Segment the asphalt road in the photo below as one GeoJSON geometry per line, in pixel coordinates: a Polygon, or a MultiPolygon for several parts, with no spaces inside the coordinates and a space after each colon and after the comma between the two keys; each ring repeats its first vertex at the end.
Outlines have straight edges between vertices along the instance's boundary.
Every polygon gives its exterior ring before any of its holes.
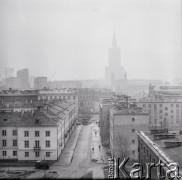
{"type": "MultiPolygon", "coordinates": [[[[99,150],[100,138],[98,125],[95,122],[95,121],[99,119],[99,115],[96,115],[90,120],[94,122],[89,125],[83,125],[78,128],[76,128],[67,144],[63,153],[61,157],[58,162],[54,163],[50,168],[50,169],[45,172],[45,176],[48,178],[79,178],[84,174],[89,171],[93,171],[93,177],[102,178],[103,176],[102,170],[101,170],[104,164],[102,164],[103,162],[103,151],[102,146],[99,150]],[[49,173],[52,171],[56,171],[58,173],[49,173]],[[93,162],[92,159],[97,159],[97,161],[93,162]],[[94,147],[94,152],[92,151],[92,147],[94,147]],[[61,163],[63,162],[67,162],[67,164],[61,163]],[[75,144],[73,149],[73,144],[75,144]],[[96,134],[94,133],[97,132],[96,134]]],[[[40,171],[28,177],[32,179],[35,178],[39,178],[44,177],[44,171],[40,171]]]]}

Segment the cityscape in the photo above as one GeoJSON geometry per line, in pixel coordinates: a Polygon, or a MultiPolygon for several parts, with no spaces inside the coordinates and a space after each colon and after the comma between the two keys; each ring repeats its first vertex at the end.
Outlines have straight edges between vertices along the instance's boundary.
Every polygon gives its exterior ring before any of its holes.
{"type": "Polygon", "coordinates": [[[182,2],[178,0],[149,1],[143,0],[110,0],[102,1],[88,0],[64,1],[38,0],[1,0],[0,4],[2,32],[0,30],[0,44],[2,48],[0,58],[0,179],[107,179],[111,178],[126,179],[182,179],[182,52],[182,2]]]}

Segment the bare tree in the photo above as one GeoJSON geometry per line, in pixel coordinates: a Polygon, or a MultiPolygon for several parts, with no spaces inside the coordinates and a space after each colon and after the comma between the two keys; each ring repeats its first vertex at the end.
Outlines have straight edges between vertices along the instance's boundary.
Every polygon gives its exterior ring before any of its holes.
{"type": "Polygon", "coordinates": [[[114,133],[115,138],[114,136],[115,145],[114,148],[114,153],[117,159],[118,158],[120,157],[121,159],[128,158],[130,156],[129,143],[129,137],[127,137],[119,131],[117,131],[115,135],[114,133]]]}

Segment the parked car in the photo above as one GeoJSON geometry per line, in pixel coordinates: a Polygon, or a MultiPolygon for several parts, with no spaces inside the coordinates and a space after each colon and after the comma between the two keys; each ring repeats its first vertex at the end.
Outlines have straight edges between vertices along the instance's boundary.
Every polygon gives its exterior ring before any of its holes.
{"type": "Polygon", "coordinates": [[[45,161],[41,160],[43,161],[36,161],[35,163],[35,167],[38,169],[49,169],[49,163],[45,161]]]}
{"type": "Polygon", "coordinates": [[[78,122],[77,120],[76,124],[77,126],[82,124],[80,123],[82,122],[78,122]]]}

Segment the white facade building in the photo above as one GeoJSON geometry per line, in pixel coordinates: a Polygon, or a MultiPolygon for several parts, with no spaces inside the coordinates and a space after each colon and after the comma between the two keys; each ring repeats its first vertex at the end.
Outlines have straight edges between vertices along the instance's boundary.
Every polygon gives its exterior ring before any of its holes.
{"type": "Polygon", "coordinates": [[[60,155],[75,126],[77,118],[78,108],[75,103],[61,101],[57,101],[44,106],[44,108],[36,111],[20,113],[21,112],[0,113],[0,134],[1,132],[0,141],[0,159],[11,159],[22,161],[29,161],[44,160],[56,161],[60,155]]]}

